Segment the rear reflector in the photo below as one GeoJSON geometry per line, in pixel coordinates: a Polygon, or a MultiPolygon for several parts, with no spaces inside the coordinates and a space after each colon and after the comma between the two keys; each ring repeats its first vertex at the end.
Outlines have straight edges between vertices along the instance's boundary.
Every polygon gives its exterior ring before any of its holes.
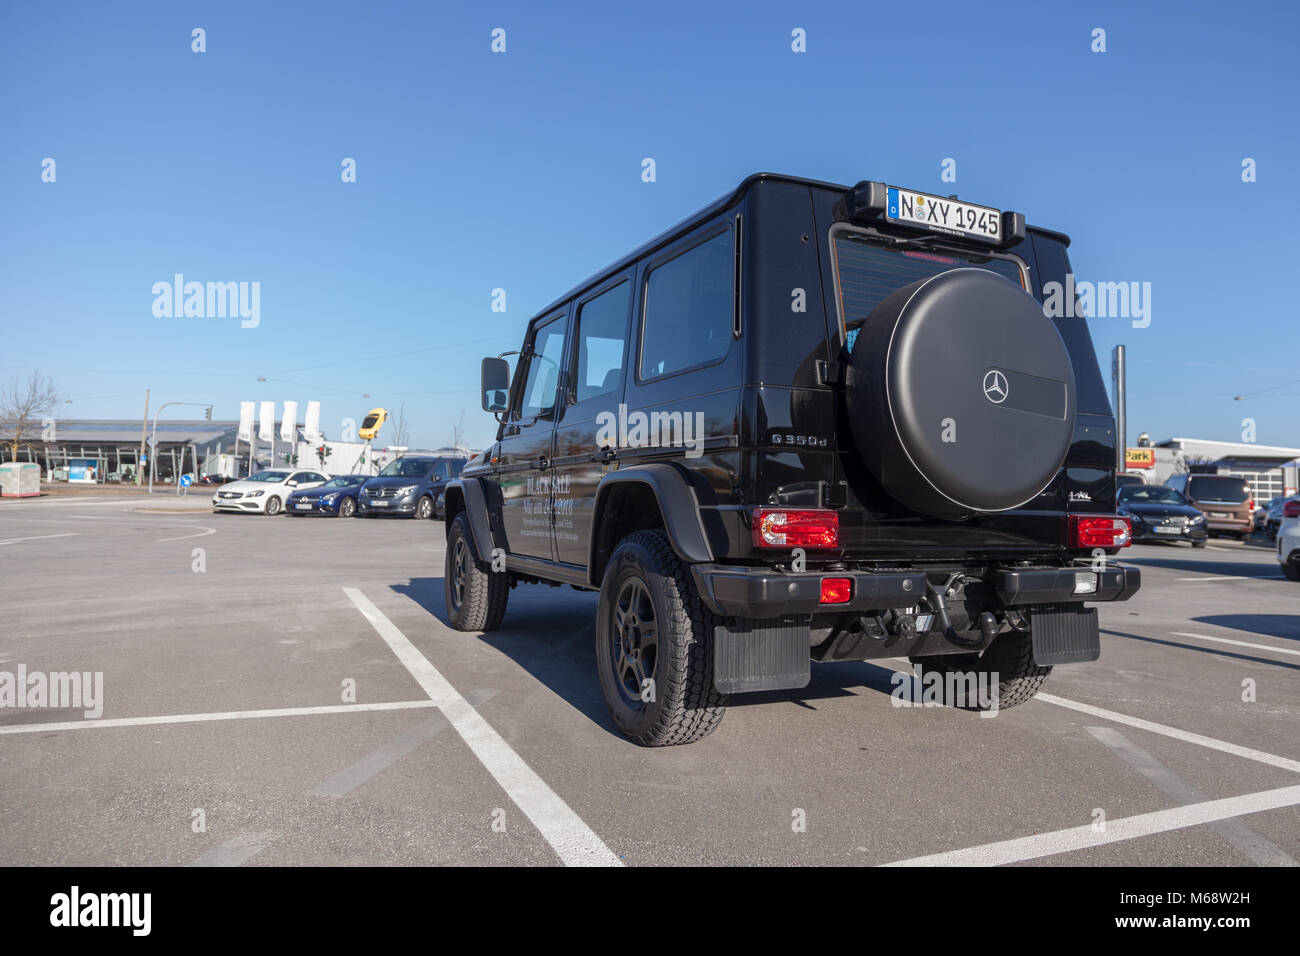
{"type": "Polygon", "coordinates": [[[805,548],[833,548],[838,546],[838,514],[829,510],[756,509],[753,518],[753,542],[757,547],[805,548]]]}
{"type": "Polygon", "coordinates": [[[1074,548],[1116,548],[1125,547],[1131,544],[1131,525],[1127,518],[1110,515],[1069,515],[1068,546],[1074,548]]]}
{"type": "Polygon", "coordinates": [[[852,595],[852,578],[831,578],[822,578],[820,604],[840,604],[850,602],[852,595]]]}

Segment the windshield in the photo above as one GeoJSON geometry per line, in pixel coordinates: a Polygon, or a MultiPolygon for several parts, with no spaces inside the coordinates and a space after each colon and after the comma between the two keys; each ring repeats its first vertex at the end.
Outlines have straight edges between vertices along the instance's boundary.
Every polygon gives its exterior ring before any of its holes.
{"type": "Polygon", "coordinates": [[[1121,489],[1118,494],[1118,502],[1123,503],[1186,505],[1188,501],[1175,489],[1159,486],[1129,486],[1121,489]]]}
{"type": "Polygon", "coordinates": [[[402,458],[392,462],[380,472],[380,477],[423,477],[429,469],[432,462],[426,459],[402,458]]]}
{"type": "Polygon", "coordinates": [[[343,487],[353,485],[359,483],[358,479],[352,476],[335,476],[325,483],[324,487],[343,487]]]}
{"type": "Polygon", "coordinates": [[[1189,496],[1194,500],[1244,504],[1250,497],[1250,487],[1244,479],[1225,476],[1195,476],[1189,479],[1189,496]]]}
{"type": "Polygon", "coordinates": [[[245,480],[259,482],[279,482],[284,481],[290,473],[281,471],[262,471],[250,476],[245,480]]]}

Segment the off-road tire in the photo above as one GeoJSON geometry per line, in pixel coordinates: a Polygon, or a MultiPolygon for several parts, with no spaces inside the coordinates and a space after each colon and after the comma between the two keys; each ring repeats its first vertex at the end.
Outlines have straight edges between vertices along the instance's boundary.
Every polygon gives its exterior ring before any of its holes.
{"type": "Polygon", "coordinates": [[[625,537],[614,550],[603,576],[595,630],[597,669],[603,695],[615,726],[638,745],[654,747],[689,743],[705,737],[716,728],[724,716],[728,697],[715,690],[713,672],[713,635],[716,617],[703,605],[687,565],[678,558],[664,532],[643,530],[625,537]],[[655,623],[655,652],[652,673],[654,700],[632,699],[614,658],[616,641],[623,640],[616,621],[617,604],[629,589],[646,597],[655,623]]]}
{"type": "Polygon", "coordinates": [[[927,670],[942,674],[975,672],[978,680],[980,674],[998,674],[998,687],[996,707],[989,707],[983,699],[945,702],[964,710],[1005,710],[1030,700],[1038,693],[1052,671],[1052,667],[1035,665],[1032,655],[1032,640],[1030,631],[1012,631],[1000,634],[982,654],[962,654],[911,658],[912,663],[919,667],[921,679],[927,670]]]}
{"type": "Polygon", "coordinates": [[[475,548],[467,516],[463,513],[456,517],[448,530],[444,579],[446,609],[449,622],[457,630],[480,632],[492,631],[499,627],[506,610],[510,589],[509,574],[482,569],[479,556],[475,548]]]}
{"type": "Polygon", "coordinates": [[[1284,576],[1291,581],[1300,581],[1300,565],[1289,561],[1281,565],[1284,576]]]}

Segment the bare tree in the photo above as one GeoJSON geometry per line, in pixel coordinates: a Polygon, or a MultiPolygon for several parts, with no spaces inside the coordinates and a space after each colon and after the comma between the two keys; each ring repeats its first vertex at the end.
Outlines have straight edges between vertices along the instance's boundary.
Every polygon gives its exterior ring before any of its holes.
{"type": "Polygon", "coordinates": [[[26,382],[17,377],[0,394],[0,427],[12,425],[10,440],[13,461],[17,459],[17,454],[20,442],[25,434],[31,435],[40,429],[44,420],[51,419],[55,409],[64,401],[64,395],[48,376],[44,376],[38,371],[34,371],[26,382]]]}
{"type": "Polygon", "coordinates": [[[456,423],[452,429],[449,445],[454,448],[459,449],[464,447],[464,425],[465,411],[463,408],[460,416],[456,423]]]}
{"type": "Polygon", "coordinates": [[[403,402],[399,409],[395,430],[395,435],[393,444],[398,447],[408,447],[409,426],[404,413],[405,404],[403,402]]]}

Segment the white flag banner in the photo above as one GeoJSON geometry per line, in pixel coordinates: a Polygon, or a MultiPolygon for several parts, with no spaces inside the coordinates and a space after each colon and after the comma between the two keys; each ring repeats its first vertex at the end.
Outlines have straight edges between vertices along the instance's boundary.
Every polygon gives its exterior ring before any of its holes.
{"type": "Polygon", "coordinates": [[[273,441],[275,437],[275,401],[262,401],[260,407],[258,437],[264,441],[273,441]]]}
{"type": "Polygon", "coordinates": [[[304,426],[303,430],[309,441],[315,443],[321,439],[320,426],[320,401],[311,401],[307,403],[304,426]]]}
{"type": "Polygon", "coordinates": [[[240,441],[251,442],[253,433],[255,410],[255,403],[251,401],[241,401],[240,421],[237,435],[240,441]]]}
{"type": "Polygon", "coordinates": [[[286,401],[283,405],[284,409],[281,422],[280,439],[289,442],[296,442],[296,431],[297,401],[286,401]]]}

